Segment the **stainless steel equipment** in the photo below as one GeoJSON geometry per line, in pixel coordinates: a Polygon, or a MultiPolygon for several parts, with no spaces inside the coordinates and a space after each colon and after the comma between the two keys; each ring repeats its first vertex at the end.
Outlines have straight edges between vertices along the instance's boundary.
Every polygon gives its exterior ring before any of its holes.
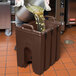
{"type": "Polygon", "coordinates": [[[10,7],[10,3],[8,2],[0,2],[0,29],[6,29],[8,31],[5,31],[5,35],[10,36],[11,34],[11,18],[10,7]]]}
{"type": "Polygon", "coordinates": [[[66,0],[66,9],[65,7],[66,11],[66,14],[65,12],[66,16],[65,15],[66,19],[65,17],[66,23],[66,25],[76,25],[76,0],[66,0]]]}
{"type": "Polygon", "coordinates": [[[7,3],[1,2],[0,5],[0,11],[1,9],[0,14],[0,29],[7,29],[11,27],[11,25],[10,27],[11,23],[10,20],[11,22],[10,18],[11,20],[10,15],[10,7],[9,3],[7,3]]]}

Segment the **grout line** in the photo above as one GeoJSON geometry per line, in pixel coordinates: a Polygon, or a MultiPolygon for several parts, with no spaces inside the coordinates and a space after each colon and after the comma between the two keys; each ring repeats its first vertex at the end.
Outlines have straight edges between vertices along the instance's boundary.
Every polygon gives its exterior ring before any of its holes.
{"type": "Polygon", "coordinates": [[[18,65],[17,67],[17,76],[19,76],[18,65]]]}
{"type": "MultiPolygon", "coordinates": [[[[69,76],[71,75],[69,74],[68,70],[61,59],[61,61],[65,68],[65,69],[67,72],[69,76]]],[[[66,50],[65,46],[63,45],[65,49],[66,50]]],[[[69,56],[69,57],[71,57],[69,56]]],[[[67,51],[66,52],[67,52],[67,51]]],[[[68,54],[68,53],[67,53],[68,54]]]]}
{"type": "MultiPolygon", "coordinates": [[[[8,56],[15,56],[17,54],[13,55],[7,55],[8,56]]],[[[7,56],[5,55],[0,55],[0,57],[5,56],[7,56]]]]}
{"type": "MultiPolygon", "coordinates": [[[[30,70],[30,76],[32,76],[31,68],[30,68],[30,64],[28,64],[29,65],[29,70],[30,70]]],[[[38,75],[38,76],[41,76],[41,75],[38,75]]],[[[43,73],[43,74],[45,74],[43,73]]],[[[44,76],[44,75],[43,76],[44,76]]]]}
{"type": "Polygon", "coordinates": [[[44,76],[44,72],[43,75],[44,76]]]}
{"type": "Polygon", "coordinates": [[[30,68],[30,73],[31,71],[30,76],[32,76],[32,73],[30,68]]]}
{"type": "MultiPolygon", "coordinates": [[[[17,67],[17,76],[19,76],[18,64],[17,67]]],[[[17,54],[16,57],[17,59],[17,54]]]]}
{"type": "Polygon", "coordinates": [[[32,76],[30,65],[31,64],[27,64],[29,65],[30,76],[32,76]]]}
{"type": "Polygon", "coordinates": [[[67,71],[68,75],[69,76],[71,75],[69,74],[68,70],[64,64],[62,60],[61,61],[64,66],[66,71],[67,71]]]}
{"type": "MultiPolygon", "coordinates": [[[[14,55],[6,55],[9,56],[16,56],[16,54],[12,54],[14,55]]],[[[10,52],[11,52],[11,51],[10,50],[10,52]]]]}
{"type": "Polygon", "coordinates": [[[6,76],[6,71],[7,63],[7,59],[8,47],[8,38],[7,40],[7,44],[6,55],[5,67],[5,71],[4,76],[6,76]]]}
{"type": "MultiPolygon", "coordinates": [[[[74,64],[76,65],[76,63],[74,61],[71,56],[70,56],[74,64]]],[[[72,44],[72,46],[74,50],[74,46],[72,44]]],[[[66,48],[66,50],[67,50],[67,49],[66,48]]],[[[75,56],[74,55],[74,57],[75,57],[75,56]]]]}
{"type": "Polygon", "coordinates": [[[54,66],[52,66],[56,75],[57,76],[56,70],[55,70],[54,66]]]}
{"type": "Polygon", "coordinates": [[[3,57],[7,55],[5,55],[1,55],[0,57],[3,57]]]}
{"type": "MultiPolygon", "coordinates": [[[[55,70],[58,71],[62,71],[67,69],[60,69],[61,70],[55,70]]],[[[69,70],[76,70],[76,68],[72,68],[74,69],[68,69],[69,70]]]]}
{"type": "Polygon", "coordinates": [[[68,52],[65,46],[64,47],[67,53],[71,59],[74,64],[76,65],[73,60],[72,57],[76,57],[74,56],[71,57],[68,52]]]}
{"type": "Polygon", "coordinates": [[[31,71],[30,64],[28,64],[29,66],[29,70],[31,74],[31,71]]]}
{"type": "Polygon", "coordinates": [[[4,47],[8,47],[6,46],[0,46],[1,48],[4,47]]]}
{"type": "Polygon", "coordinates": [[[7,47],[7,45],[3,46],[0,46],[1,47],[7,47]]]}
{"type": "Polygon", "coordinates": [[[17,66],[9,66],[6,68],[15,68],[17,66]]]}

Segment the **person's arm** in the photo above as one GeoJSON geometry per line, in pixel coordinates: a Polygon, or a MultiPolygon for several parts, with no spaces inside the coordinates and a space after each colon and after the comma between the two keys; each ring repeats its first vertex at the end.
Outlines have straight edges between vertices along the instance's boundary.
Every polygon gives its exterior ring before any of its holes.
{"type": "Polygon", "coordinates": [[[51,11],[51,7],[49,6],[50,2],[50,0],[45,0],[45,10],[47,11],[51,11]]]}
{"type": "Polygon", "coordinates": [[[15,6],[17,7],[24,6],[24,0],[15,0],[15,6]]]}
{"type": "Polygon", "coordinates": [[[46,0],[47,4],[50,4],[50,0],[46,0]]]}

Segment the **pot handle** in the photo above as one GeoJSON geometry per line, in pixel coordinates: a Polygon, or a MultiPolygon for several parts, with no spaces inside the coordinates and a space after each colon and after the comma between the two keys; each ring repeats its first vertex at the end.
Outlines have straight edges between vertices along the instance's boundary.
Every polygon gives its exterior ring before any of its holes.
{"type": "Polygon", "coordinates": [[[34,27],[31,25],[27,24],[23,24],[22,27],[22,29],[26,29],[24,28],[34,30],[34,27]]]}

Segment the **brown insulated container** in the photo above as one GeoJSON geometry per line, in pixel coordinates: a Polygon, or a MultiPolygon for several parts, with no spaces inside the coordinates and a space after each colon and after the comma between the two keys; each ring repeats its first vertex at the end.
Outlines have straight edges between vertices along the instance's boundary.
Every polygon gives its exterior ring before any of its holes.
{"type": "Polygon", "coordinates": [[[47,20],[45,22],[46,26],[46,30],[43,32],[41,32],[37,31],[34,23],[26,24],[24,24],[20,27],[16,27],[16,38],[17,54],[17,60],[18,66],[25,67],[23,66],[27,65],[28,61],[32,61],[33,71],[38,74],[41,74],[50,67],[50,65],[54,64],[55,61],[59,59],[60,55],[59,48],[60,40],[59,36],[60,38],[60,32],[59,34],[60,28],[60,24],[53,19],[53,17],[48,17],[46,18],[47,20]]]}

